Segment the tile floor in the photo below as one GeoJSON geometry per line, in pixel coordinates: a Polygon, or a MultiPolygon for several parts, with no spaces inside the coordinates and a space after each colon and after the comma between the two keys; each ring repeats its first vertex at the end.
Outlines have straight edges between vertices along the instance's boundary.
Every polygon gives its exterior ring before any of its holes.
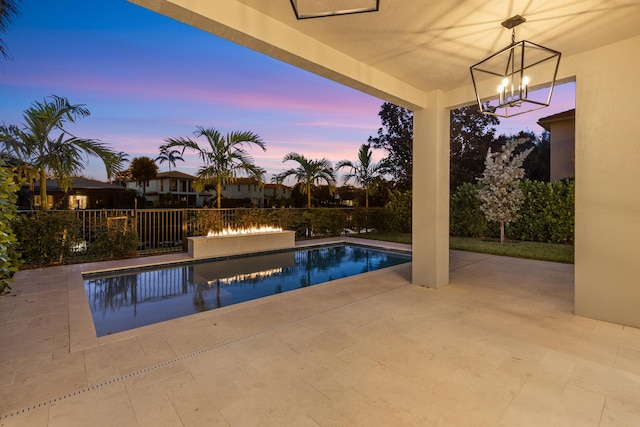
{"type": "MultiPolygon", "coordinates": [[[[640,330],[573,316],[573,266],[451,251],[451,285],[437,290],[410,285],[410,264],[353,277],[100,338],[95,338],[79,272],[128,264],[132,260],[24,271],[17,274],[12,295],[0,297],[0,426],[308,426],[640,426],[640,330]]],[[[154,263],[184,258],[179,254],[153,258],[154,263]]],[[[133,262],[148,263],[152,259],[143,257],[133,262]]]]}

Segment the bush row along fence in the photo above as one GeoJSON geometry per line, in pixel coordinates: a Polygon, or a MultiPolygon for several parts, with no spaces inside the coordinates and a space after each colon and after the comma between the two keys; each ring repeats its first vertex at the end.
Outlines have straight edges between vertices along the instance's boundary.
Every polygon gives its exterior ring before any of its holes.
{"type": "MultiPolygon", "coordinates": [[[[386,232],[398,227],[397,222],[390,218],[390,210],[383,208],[353,208],[347,209],[327,208],[305,209],[148,209],[49,211],[22,211],[14,223],[14,227],[23,261],[28,265],[34,266],[108,259],[182,251],[187,249],[187,237],[206,235],[209,230],[218,231],[227,228],[245,228],[253,226],[269,225],[295,231],[298,239],[317,237],[324,237],[373,232],[386,232]]],[[[404,231],[405,226],[396,231],[404,231]]]]}
{"type": "MultiPolygon", "coordinates": [[[[574,180],[562,180],[549,183],[537,181],[525,180],[520,184],[524,194],[524,202],[520,211],[520,218],[516,221],[507,225],[506,234],[509,239],[553,243],[573,243],[575,218],[574,214],[575,184],[574,180]]],[[[457,188],[451,197],[450,212],[450,227],[451,235],[465,237],[499,237],[499,230],[497,224],[488,223],[480,208],[480,202],[477,196],[479,185],[466,183],[457,188]]]]}

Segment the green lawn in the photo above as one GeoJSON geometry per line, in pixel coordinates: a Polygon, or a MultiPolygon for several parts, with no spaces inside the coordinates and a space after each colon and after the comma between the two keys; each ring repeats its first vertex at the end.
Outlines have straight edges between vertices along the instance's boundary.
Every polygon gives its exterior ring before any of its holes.
{"type": "MultiPolygon", "coordinates": [[[[520,242],[510,242],[502,244],[495,241],[489,241],[477,238],[450,237],[450,249],[499,255],[572,264],[574,261],[574,249],[573,245],[530,242],[518,241],[520,242]]],[[[386,233],[380,234],[357,235],[359,237],[401,243],[411,244],[411,233],[386,233]]]]}

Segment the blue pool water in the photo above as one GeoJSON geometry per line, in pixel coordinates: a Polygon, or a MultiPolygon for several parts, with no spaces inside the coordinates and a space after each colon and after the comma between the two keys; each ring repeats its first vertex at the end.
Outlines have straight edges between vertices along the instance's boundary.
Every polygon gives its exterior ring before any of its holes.
{"type": "Polygon", "coordinates": [[[342,245],[318,246],[301,249],[224,258],[220,260],[197,261],[84,275],[84,284],[97,335],[102,336],[192,314],[350,276],[412,261],[411,254],[404,252],[390,252],[366,246],[342,245]]]}

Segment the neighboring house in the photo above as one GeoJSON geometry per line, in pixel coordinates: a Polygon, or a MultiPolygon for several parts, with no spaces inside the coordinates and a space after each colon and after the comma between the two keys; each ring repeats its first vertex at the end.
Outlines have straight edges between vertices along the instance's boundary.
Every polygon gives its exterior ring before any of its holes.
{"type": "Polygon", "coordinates": [[[143,184],[145,187],[147,204],[151,206],[188,207],[201,207],[214,195],[209,192],[198,193],[193,188],[194,176],[177,171],[158,173],[155,179],[150,180],[141,185],[135,181],[126,182],[126,188],[136,190],[140,196],[143,194],[143,184]]]}
{"type": "Polygon", "coordinates": [[[264,192],[263,197],[264,202],[263,203],[263,207],[280,207],[284,205],[282,204],[288,203],[291,197],[291,193],[292,189],[289,187],[281,184],[277,184],[267,183],[269,184],[264,184],[263,191],[264,192]]]}
{"type": "Polygon", "coordinates": [[[256,180],[252,178],[237,178],[233,184],[228,184],[222,187],[223,206],[267,207],[272,207],[280,204],[285,200],[291,198],[291,188],[283,185],[260,183],[256,180]]]}
{"type": "Polygon", "coordinates": [[[566,178],[575,178],[575,109],[571,109],[563,112],[539,119],[537,123],[550,133],[550,180],[553,181],[566,178]]]}
{"type": "MultiPolygon", "coordinates": [[[[192,188],[196,177],[179,171],[172,171],[171,173],[167,172],[158,173],[156,178],[148,181],[146,185],[146,193],[147,203],[152,206],[176,206],[201,207],[207,205],[215,204],[216,196],[215,188],[202,192],[197,192],[192,188]]],[[[291,188],[284,186],[277,186],[273,184],[259,184],[256,180],[249,178],[239,178],[232,184],[228,184],[222,187],[223,207],[270,207],[279,200],[288,199],[291,195],[291,188]]],[[[143,195],[143,187],[137,182],[131,181],[126,183],[126,187],[137,191],[139,195],[143,195]]]]}
{"type": "MultiPolygon", "coordinates": [[[[126,189],[118,185],[85,178],[73,178],[71,185],[67,193],[62,192],[55,180],[47,180],[47,206],[51,209],[103,209],[122,208],[126,201],[126,189]]],[[[21,209],[41,208],[42,204],[40,193],[40,186],[37,182],[31,191],[28,186],[23,186],[20,192],[18,203],[21,209]]]]}

